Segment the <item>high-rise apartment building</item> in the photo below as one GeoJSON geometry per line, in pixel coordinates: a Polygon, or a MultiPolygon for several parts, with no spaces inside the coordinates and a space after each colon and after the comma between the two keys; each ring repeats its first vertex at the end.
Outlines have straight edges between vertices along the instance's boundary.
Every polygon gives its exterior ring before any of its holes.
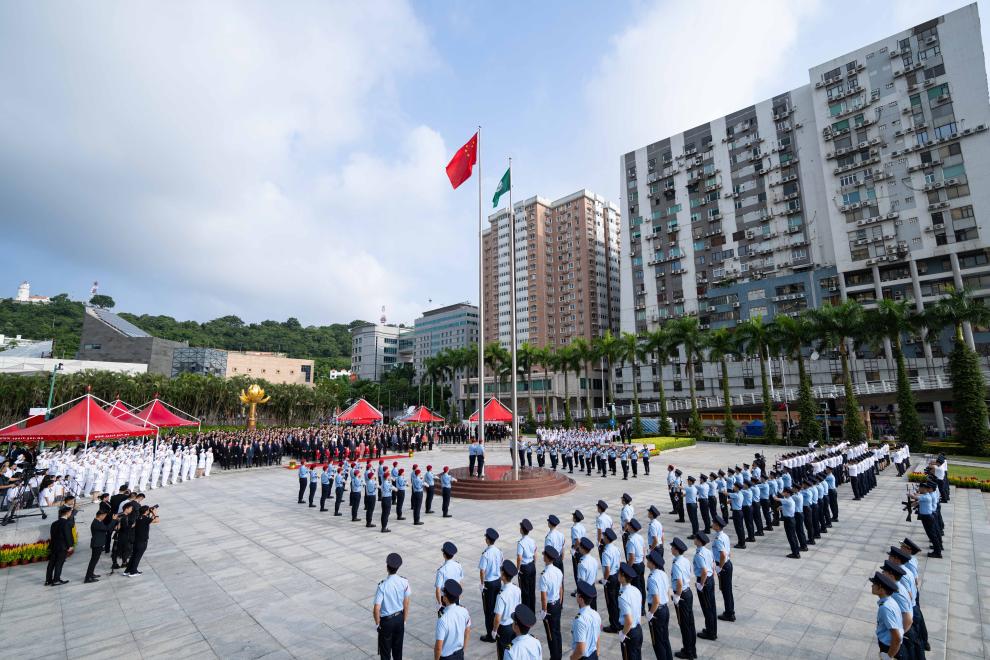
{"type": "MultiPolygon", "coordinates": [[[[621,156],[620,163],[624,197],[621,328],[628,331],[646,332],[669,318],[696,314],[702,327],[731,326],[753,317],[770,318],[849,298],[869,305],[881,298],[909,301],[921,311],[949,288],[969,287],[978,296],[990,295],[990,189],[979,185],[990,173],[990,105],[977,6],[972,4],[809,69],[810,83],[621,156]]],[[[940,348],[917,341],[912,357],[929,360],[940,348]]],[[[676,364],[664,380],[680,385],[681,371],[676,364]]],[[[744,369],[738,375],[740,388],[753,389],[744,369]]],[[[980,336],[975,342],[986,354],[990,337],[980,336]]],[[[861,376],[872,368],[860,361],[861,376]]]]}
{"type": "MultiPolygon", "coordinates": [[[[610,329],[614,332],[618,330],[619,296],[620,213],[615,205],[590,191],[581,190],[555,201],[534,197],[515,203],[517,332],[519,343],[528,342],[536,346],[563,345],[578,337],[593,338],[610,329]]],[[[510,295],[509,210],[502,209],[488,217],[490,224],[483,236],[485,280],[484,294],[486,307],[484,334],[486,342],[498,341],[507,348],[511,340],[510,295]]]]}
{"type": "Polygon", "coordinates": [[[414,321],[415,354],[414,363],[417,377],[422,379],[424,372],[423,361],[445,350],[465,348],[478,343],[479,335],[479,307],[463,302],[427,311],[414,321]]]}

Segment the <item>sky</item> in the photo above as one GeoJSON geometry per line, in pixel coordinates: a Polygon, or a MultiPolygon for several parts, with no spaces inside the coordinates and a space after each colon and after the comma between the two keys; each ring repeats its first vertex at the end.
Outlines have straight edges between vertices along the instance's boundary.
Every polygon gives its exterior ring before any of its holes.
{"type": "MultiPolygon", "coordinates": [[[[204,321],[233,313],[248,322],[295,317],[306,325],[378,319],[384,309],[389,322],[410,322],[429,308],[478,298],[478,177],[452,191],[443,167],[481,125],[481,159],[485,225],[494,189],[511,155],[515,201],[537,195],[553,200],[586,187],[619,204],[621,154],[806,83],[810,67],[966,4],[931,0],[768,0],[475,2],[386,0],[379,2],[62,2],[0,3],[0,297],[13,296],[20,281],[30,280],[33,293],[86,299],[93,281],[125,311],[204,321]]],[[[986,43],[989,1],[979,3],[986,43]]]]}

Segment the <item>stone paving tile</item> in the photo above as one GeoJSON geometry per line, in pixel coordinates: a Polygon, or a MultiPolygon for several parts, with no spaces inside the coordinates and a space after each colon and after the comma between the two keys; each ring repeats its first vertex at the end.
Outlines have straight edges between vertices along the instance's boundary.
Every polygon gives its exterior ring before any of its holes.
{"type": "MultiPolygon", "coordinates": [[[[37,656],[39,647],[56,657],[265,658],[368,658],[377,656],[370,612],[375,585],[384,575],[384,555],[393,549],[404,556],[403,574],[410,582],[414,597],[404,646],[407,658],[429,657],[435,614],[433,582],[443,540],[455,541],[466,576],[465,602],[475,623],[467,658],[491,658],[493,647],[477,642],[484,620],[474,584],[484,529],[493,525],[503,534],[498,545],[509,556],[513,552],[519,518],[528,517],[535,523],[534,538],[543,538],[547,513],[564,517],[578,507],[592,520],[595,500],[604,498],[617,509],[618,494],[629,492],[640,517],[651,502],[668,511],[663,465],[674,461],[688,473],[744,462],[758,449],[771,457],[783,450],[749,446],[705,445],[671,452],[654,462],[652,477],[625,481],[575,475],[578,486],[570,493],[550,498],[503,503],[454,500],[452,520],[426,515],[426,527],[413,527],[410,521],[391,521],[392,534],[384,535],[351,521],[346,502],[342,518],[295,503],[295,474],[282,468],[224,473],[150,493],[149,500],[161,504],[162,524],[154,528],[140,579],[106,575],[99,584],[81,585],[84,557],[70,558],[64,575],[73,582],[57,589],[42,589],[44,565],[0,570],[0,630],[18,630],[18,636],[4,635],[4,657],[37,656]],[[63,639],[52,647],[52,630],[61,630],[63,639]]],[[[886,547],[906,536],[924,540],[920,523],[906,524],[899,504],[905,485],[890,469],[881,475],[878,489],[861,502],[853,502],[847,485],[840,489],[840,522],[800,561],[787,560],[783,530],[772,531],[744,551],[734,551],[737,623],[720,623],[718,641],[697,643],[703,658],[875,658],[874,626],[876,606],[865,579],[882,564],[886,547]]],[[[984,611],[990,599],[990,583],[983,577],[990,568],[990,521],[986,494],[957,490],[943,510],[952,544],[946,560],[921,559],[922,602],[933,643],[931,658],[989,655],[990,625],[984,611]]],[[[428,456],[433,465],[461,466],[467,462],[463,449],[445,449],[428,456]]],[[[663,514],[666,538],[688,535],[689,527],[663,514]]],[[[602,659],[620,658],[616,637],[605,635],[602,659]]],[[[566,635],[575,604],[567,598],[562,624],[566,635]]],[[[669,631],[675,651],[681,644],[675,621],[669,631]]],[[[504,450],[491,449],[489,462],[504,462],[504,450]]],[[[574,584],[569,562],[565,561],[565,590],[574,584]]],[[[80,525],[80,547],[86,547],[89,525],[80,525]]],[[[86,523],[92,514],[90,507],[79,518],[86,523]]],[[[700,608],[695,607],[696,626],[702,621],[700,608]]],[[[407,468],[424,457],[400,462],[407,468]]]]}

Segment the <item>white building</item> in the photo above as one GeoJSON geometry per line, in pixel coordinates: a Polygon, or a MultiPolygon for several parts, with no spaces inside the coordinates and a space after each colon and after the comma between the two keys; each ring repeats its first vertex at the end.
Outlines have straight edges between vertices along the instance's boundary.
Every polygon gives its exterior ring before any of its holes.
{"type": "Polygon", "coordinates": [[[352,328],[352,367],[351,372],[361,379],[377,381],[388,371],[400,364],[413,362],[415,342],[413,328],[394,325],[377,325],[369,324],[352,328]]]}
{"type": "Polygon", "coordinates": [[[16,302],[45,304],[50,302],[50,297],[45,296],[31,295],[30,292],[30,285],[28,281],[23,281],[18,287],[17,293],[14,299],[16,302]]]}

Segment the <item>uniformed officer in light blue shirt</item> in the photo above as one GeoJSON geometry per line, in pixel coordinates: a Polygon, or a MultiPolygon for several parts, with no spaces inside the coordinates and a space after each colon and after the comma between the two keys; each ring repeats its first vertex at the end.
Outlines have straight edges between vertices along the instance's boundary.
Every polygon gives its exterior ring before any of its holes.
{"type": "Polygon", "coordinates": [[[378,634],[378,648],[382,657],[390,657],[401,658],[405,624],[408,614],[411,591],[407,580],[396,573],[402,562],[402,557],[396,553],[390,553],[386,559],[388,576],[378,584],[373,604],[373,616],[378,634]]]}
{"type": "Polygon", "coordinates": [[[601,619],[592,604],[596,599],[596,590],[593,583],[578,580],[576,594],[579,610],[572,623],[571,629],[572,643],[572,657],[583,658],[598,658],[601,624],[601,619]]]}
{"type": "Polygon", "coordinates": [[[649,571],[646,582],[646,618],[651,637],[651,644],[657,658],[673,658],[669,640],[669,604],[670,581],[664,570],[664,560],[663,553],[659,548],[655,548],[647,556],[647,567],[649,571]]]}
{"type": "Polygon", "coordinates": [[[523,519],[520,523],[520,530],[521,536],[517,543],[515,564],[519,574],[519,586],[522,596],[522,602],[533,611],[536,606],[536,569],[535,565],[536,553],[536,543],[529,535],[533,528],[532,523],[527,519],[523,519]]]}
{"type": "Polygon", "coordinates": [[[547,522],[549,530],[545,536],[544,545],[553,547],[557,552],[558,557],[554,564],[563,573],[563,566],[561,558],[563,555],[565,539],[562,533],[557,529],[560,523],[559,517],[552,514],[547,517],[547,522]]]}
{"type": "Polygon", "coordinates": [[[457,547],[452,541],[447,541],[441,546],[441,551],[444,561],[442,565],[438,568],[435,574],[435,596],[437,603],[442,605],[442,593],[443,585],[449,580],[454,580],[460,584],[463,584],[464,574],[461,564],[454,559],[457,553],[457,547]]]}
{"type": "Polygon", "coordinates": [[[411,505],[413,512],[414,525],[420,525],[424,524],[421,520],[421,514],[425,487],[425,483],[421,476],[418,466],[414,465],[411,480],[412,491],[411,500],[411,505]]]}
{"type": "Polygon", "coordinates": [[[309,470],[309,486],[308,503],[310,508],[315,508],[314,499],[315,498],[316,488],[319,481],[319,473],[317,467],[315,466],[309,470]]]}
{"type": "Polygon", "coordinates": [[[662,557],[663,549],[663,526],[659,518],[660,513],[655,505],[650,505],[647,511],[648,517],[650,521],[647,530],[647,548],[651,551],[659,547],[662,557]]]}
{"type": "Polygon", "coordinates": [[[671,573],[671,588],[674,595],[673,602],[677,612],[677,617],[682,640],[682,646],[679,657],[691,658],[696,657],[696,633],[693,610],[693,598],[691,586],[691,566],[684,554],[688,548],[682,539],[675,537],[670,544],[673,558],[671,573]]]}
{"type": "Polygon", "coordinates": [[[903,625],[901,613],[896,603],[891,597],[898,589],[897,584],[883,573],[876,572],[870,580],[872,584],[871,593],[878,597],[878,608],[876,622],[876,635],[881,654],[880,655],[881,660],[887,660],[897,656],[901,648],[903,633],[903,625]]]}
{"type": "Polygon", "coordinates": [[[495,639],[492,634],[493,630],[495,602],[501,586],[500,579],[501,566],[504,559],[501,551],[494,545],[499,537],[498,531],[488,527],[485,532],[486,547],[479,560],[479,577],[482,596],[486,633],[481,639],[486,642],[494,643],[495,639]]]}
{"type": "MultiPolygon", "coordinates": [[[[585,536],[580,541],[579,545],[582,555],[578,565],[577,579],[583,581],[593,584],[598,580],[599,561],[591,554],[595,544],[585,536]]],[[[590,605],[593,609],[597,609],[597,598],[591,600],[590,605]]]]}
{"type": "Polygon", "coordinates": [[[731,543],[728,536],[724,531],[726,521],[717,515],[712,519],[713,533],[711,550],[714,562],[714,569],[718,579],[718,585],[723,597],[724,611],[717,617],[721,620],[730,622],[735,621],[734,608],[734,598],[732,581],[733,577],[733,565],[731,559],[731,543]]]}
{"type": "Polygon", "coordinates": [[[381,533],[389,533],[388,523],[392,505],[393,489],[394,489],[390,471],[386,468],[382,473],[382,478],[380,490],[381,494],[381,515],[380,519],[381,525],[381,533]]]}
{"type": "Polygon", "coordinates": [[[623,560],[622,553],[615,543],[617,536],[614,529],[607,529],[604,534],[606,543],[601,558],[601,565],[603,578],[604,596],[609,621],[609,625],[605,628],[605,632],[615,633],[621,628],[619,620],[618,597],[620,587],[618,578],[619,568],[623,560]]]}
{"type": "Polygon", "coordinates": [[[334,507],[334,516],[342,516],[340,509],[343,499],[343,495],[345,488],[347,473],[343,466],[338,466],[335,474],[334,475],[334,492],[335,498],[334,507]]]}
{"type": "Polygon", "coordinates": [[[643,638],[640,622],[644,605],[642,592],[634,585],[638,578],[637,570],[625,562],[620,567],[619,575],[620,583],[620,592],[618,600],[620,622],[621,626],[618,635],[624,658],[641,658],[641,650],[643,638]]]}
{"type": "Polygon", "coordinates": [[[304,503],[304,497],[307,486],[309,482],[309,470],[305,464],[306,463],[301,463],[297,474],[299,479],[299,488],[298,503],[304,503]]]}
{"type": "Polygon", "coordinates": [[[447,518],[453,517],[449,512],[449,508],[452,490],[452,483],[458,481],[449,472],[449,468],[445,465],[440,476],[440,480],[442,503],[442,517],[447,518]]]}
{"type": "Polygon", "coordinates": [[[745,549],[746,537],[744,527],[744,520],[743,511],[744,497],[741,487],[733,482],[732,490],[728,493],[733,523],[737,538],[736,548],[745,549]]]}
{"type": "Polygon", "coordinates": [[[562,649],[562,642],[560,628],[560,623],[563,599],[563,574],[556,564],[559,560],[559,552],[552,546],[546,545],[543,550],[543,556],[545,567],[541,575],[539,583],[541,613],[540,617],[543,621],[552,660],[561,659],[562,649]]]}
{"type": "Polygon", "coordinates": [[[494,628],[496,632],[497,651],[500,656],[504,654],[504,650],[512,640],[514,635],[511,623],[511,614],[521,602],[520,590],[512,581],[517,574],[516,564],[509,560],[504,560],[501,567],[501,587],[496,599],[494,611],[494,628]]]}
{"type": "Polygon", "coordinates": [[[368,470],[365,476],[364,489],[364,500],[366,523],[366,527],[370,528],[375,526],[372,522],[376,501],[376,496],[378,492],[378,487],[375,478],[375,474],[372,470],[368,470]]]}
{"type": "Polygon", "coordinates": [[[532,609],[524,604],[519,604],[511,614],[513,638],[505,650],[504,660],[542,660],[542,648],[540,642],[530,635],[529,631],[536,622],[536,617],[532,609]]]}
{"type": "Polygon", "coordinates": [[[459,605],[459,600],[462,594],[462,586],[454,580],[449,580],[443,585],[442,596],[443,611],[435,626],[433,660],[463,660],[469,641],[472,622],[467,609],[459,605]]]}
{"type": "Polygon", "coordinates": [[[326,512],[327,510],[325,506],[326,500],[330,497],[332,480],[332,474],[328,467],[323,470],[320,481],[321,483],[320,512],[326,512]]]}
{"type": "Polygon", "coordinates": [[[714,641],[717,637],[717,617],[714,593],[714,559],[710,550],[707,546],[709,539],[706,534],[700,533],[694,540],[696,551],[694,556],[693,565],[696,587],[698,591],[699,599],[705,622],[705,626],[702,631],[698,633],[698,637],[714,641]]]}
{"type": "Polygon", "coordinates": [[[350,480],[350,502],[352,517],[352,522],[358,520],[358,512],[364,487],[364,482],[359,469],[355,469],[350,480]]]}

